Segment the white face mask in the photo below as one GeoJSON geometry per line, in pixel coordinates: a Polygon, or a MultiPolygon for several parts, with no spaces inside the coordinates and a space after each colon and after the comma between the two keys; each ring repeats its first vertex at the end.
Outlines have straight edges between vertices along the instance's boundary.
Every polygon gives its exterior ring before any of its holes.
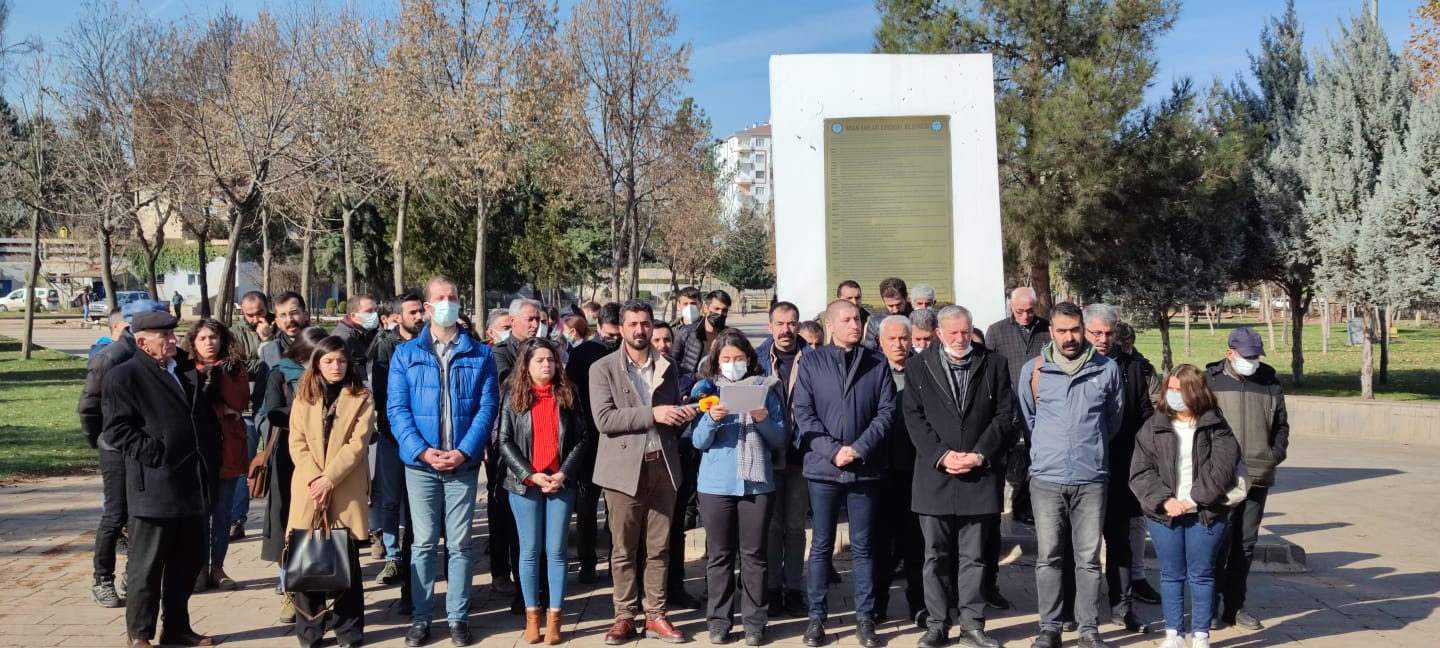
{"type": "Polygon", "coordinates": [[[943,348],[947,356],[955,360],[960,360],[968,356],[973,346],[967,344],[963,351],[957,353],[952,346],[945,344],[943,348]]]}
{"type": "Polygon", "coordinates": [[[700,314],[699,308],[694,304],[689,304],[681,312],[682,322],[687,325],[693,323],[699,318],[700,314]]]}
{"type": "Polygon", "coordinates": [[[535,337],[543,339],[548,337],[549,331],[548,326],[544,323],[540,323],[535,333],[535,337]]]}
{"type": "Polygon", "coordinates": [[[360,319],[360,323],[363,328],[367,330],[375,330],[379,324],[379,317],[378,313],[364,313],[360,319]]]}
{"type": "Polygon", "coordinates": [[[1186,410],[1187,406],[1181,393],[1175,390],[1168,390],[1166,393],[1166,401],[1171,410],[1175,412],[1182,412],[1186,410]]]}
{"type": "Polygon", "coordinates": [[[1261,363],[1257,360],[1252,360],[1236,355],[1232,361],[1232,365],[1237,373],[1242,376],[1252,376],[1258,369],[1261,363]]]}
{"type": "Polygon", "coordinates": [[[748,367],[747,361],[742,360],[737,362],[720,364],[721,374],[727,379],[731,381],[738,381],[745,377],[748,367]]]}

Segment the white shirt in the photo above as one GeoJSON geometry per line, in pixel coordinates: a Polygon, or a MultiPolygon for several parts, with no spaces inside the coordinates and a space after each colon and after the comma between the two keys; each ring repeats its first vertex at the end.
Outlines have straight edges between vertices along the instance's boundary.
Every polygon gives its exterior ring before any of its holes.
{"type": "Polygon", "coordinates": [[[1178,438],[1177,461],[1177,482],[1174,496],[1177,500],[1184,501],[1190,500],[1190,495],[1193,482],[1193,454],[1196,426],[1194,422],[1183,422],[1177,419],[1172,419],[1172,427],[1178,438]]]}

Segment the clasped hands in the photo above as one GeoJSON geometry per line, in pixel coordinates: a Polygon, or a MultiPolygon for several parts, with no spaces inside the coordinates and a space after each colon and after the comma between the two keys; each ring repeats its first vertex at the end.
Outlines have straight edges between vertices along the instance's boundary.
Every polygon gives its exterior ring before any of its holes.
{"type": "Polygon", "coordinates": [[[333,490],[333,485],[327,477],[322,475],[312,480],[309,484],[309,493],[316,511],[323,511],[327,509],[330,496],[333,490]]]}
{"type": "Polygon", "coordinates": [[[437,471],[441,472],[454,470],[460,466],[466,459],[464,453],[458,450],[442,451],[431,448],[424,451],[421,456],[421,460],[437,471]]]}
{"type": "Polygon", "coordinates": [[[941,466],[948,474],[955,475],[965,474],[983,465],[983,459],[980,454],[972,452],[961,452],[952,450],[947,452],[941,459],[941,466]]]}
{"type": "Polygon", "coordinates": [[[850,446],[843,446],[835,455],[833,462],[837,467],[844,467],[855,461],[862,460],[862,456],[850,446]]]}
{"type": "Polygon", "coordinates": [[[1172,518],[1176,518],[1198,510],[1198,506],[1192,501],[1188,500],[1180,500],[1173,497],[1165,501],[1163,505],[1166,515],[1172,518]]]}
{"type": "Polygon", "coordinates": [[[540,472],[535,472],[530,475],[528,479],[532,483],[540,487],[542,493],[551,494],[559,492],[566,479],[566,475],[562,472],[558,472],[550,475],[540,472]]]}

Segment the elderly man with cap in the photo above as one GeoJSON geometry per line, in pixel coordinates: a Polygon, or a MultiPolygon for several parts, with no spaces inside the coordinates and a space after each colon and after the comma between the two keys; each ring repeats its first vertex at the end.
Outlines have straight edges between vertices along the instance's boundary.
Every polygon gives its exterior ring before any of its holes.
{"type": "Polygon", "coordinates": [[[114,340],[90,358],[85,382],[76,407],[82,430],[89,445],[99,451],[99,464],[102,480],[102,515],[97,529],[93,563],[92,598],[100,607],[117,608],[124,604],[114,585],[117,547],[127,518],[125,461],[116,449],[104,443],[101,437],[104,424],[102,409],[102,388],[105,378],[111,369],[129,360],[137,351],[135,339],[130,329],[130,323],[137,314],[143,312],[168,312],[168,307],[163,303],[147,300],[137,300],[126,305],[120,312],[123,326],[112,332],[114,340]]]}
{"type": "Polygon", "coordinates": [[[130,533],[127,574],[130,589],[126,606],[127,647],[148,648],[156,635],[157,616],[163,607],[165,628],[159,634],[160,644],[183,646],[212,646],[214,639],[196,633],[191,626],[188,605],[193,585],[204,563],[205,523],[216,489],[220,455],[220,429],[200,375],[187,357],[178,358],[174,330],[178,321],[167,313],[146,311],[135,315],[130,325],[138,353],[109,372],[102,386],[103,441],[124,456],[130,533]]]}
{"type": "Polygon", "coordinates": [[[1207,365],[1206,373],[1219,407],[1240,445],[1250,480],[1246,501],[1233,509],[1227,538],[1221,545],[1215,567],[1215,588],[1219,622],[1253,630],[1262,629],[1262,624],[1246,608],[1247,582],[1259,529],[1270,487],[1274,485],[1277,466],[1287,457],[1289,430],[1284,394],[1273,367],[1260,361],[1264,353],[1261,336],[1251,328],[1241,326],[1230,333],[1225,359],[1207,365]]]}

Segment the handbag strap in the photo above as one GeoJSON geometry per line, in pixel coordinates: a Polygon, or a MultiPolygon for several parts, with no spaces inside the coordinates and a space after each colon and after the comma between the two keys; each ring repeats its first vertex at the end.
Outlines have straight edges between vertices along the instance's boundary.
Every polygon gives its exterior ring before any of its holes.
{"type": "Polygon", "coordinates": [[[287,591],[284,595],[286,599],[290,601],[292,607],[295,613],[307,619],[307,621],[314,622],[322,618],[327,614],[332,612],[339,598],[338,596],[332,597],[328,605],[313,616],[305,612],[295,601],[294,593],[287,591]]]}

